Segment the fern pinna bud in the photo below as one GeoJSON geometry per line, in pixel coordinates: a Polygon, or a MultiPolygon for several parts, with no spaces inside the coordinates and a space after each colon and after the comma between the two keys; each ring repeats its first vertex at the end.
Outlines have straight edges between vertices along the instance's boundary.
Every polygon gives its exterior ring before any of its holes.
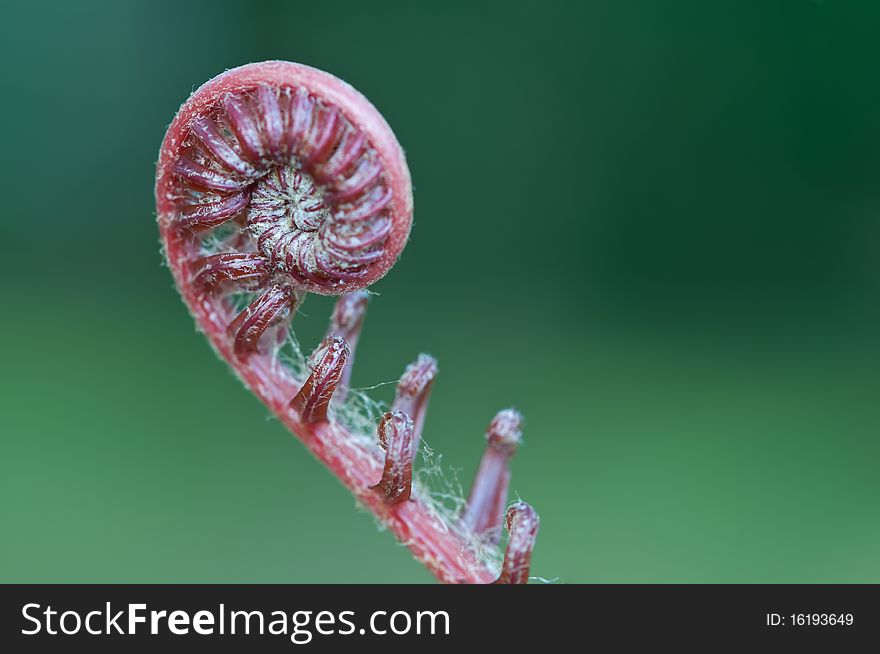
{"type": "Polygon", "coordinates": [[[414,425],[414,435],[413,452],[417,454],[426,415],[431,388],[438,373],[438,367],[436,359],[426,354],[420,354],[415,362],[411,363],[407,368],[397,384],[395,398],[392,404],[392,410],[402,411],[413,418],[414,425]]]}
{"type": "Polygon", "coordinates": [[[462,517],[466,525],[476,533],[496,543],[499,539],[502,519],[506,507],[510,477],[509,462],[522,440],[521,426],[523,420],[521,414],[514,409],[506,409],[499,412],[490,423],[486,436],[487,444],[472,486],[462,517]]]}
{"type": "Polygon", "coordinates": [[[271,326],[281,321],[288,316],[295,303],[295,294],[289,285],[274,284],[257,297],[234,319],[229,323],[228,331],[233,337],[233,351],[237,358],[244,358],[256,352],[260,338],[271,326]]]}
{"type": "Polygon", "coordinates": [[[339,337],[327,337],[312,354],[309,362],[311,373],[297,394],[290,403],[291,408],[298,412],[301,420],[306,424],[326,422],[329,404],[338,386],[349,355],[349,349],[345,340],[339,337]]]}
{"type": "Polygon", "coordinates": [[[378,437],[385,452],[385,461],[381,480],[374,488],[380,491],[388,504],[395,504],[409,499],[411,494],[412,480],[412,470],[414,451],[414,424],[408,415],[401,411],[391,411],[384,414],[378,425],[378,437]]]}
{"type": "Polygon", "coordinates": [[[511,505],[506,514],[505,523],[509,534],[509,538],[502,565],[501,573],[496,583],[503,584],[524,584],[528,582],[531,559],[540,522],[538,515],[529,504],[520,501],[511,505]]]}
{"type": "Polygon", "coordinates": [[[246,252],[232,252],[206,256],[196,259],[192,266],[194,272],[193,285],[202,288],[206,291],[213,292],[230,285],[240,290],[259,289],[268,279],[270,272],[268,261],[263,257],[254,253],[246,252]]]}
{"type": "Polygon", "coordinates": [[[369,293],[362,291],[356,291],[343,294],[335,304],[326,336],[331,337],[335,336],[343,338],[348,345],[349,351],[348,359],[339,382],[339,386],[334,397],[334,401],[339,402],[343,401],[347,393],[357,345],[364,320],[369,299],[369,293]]]}

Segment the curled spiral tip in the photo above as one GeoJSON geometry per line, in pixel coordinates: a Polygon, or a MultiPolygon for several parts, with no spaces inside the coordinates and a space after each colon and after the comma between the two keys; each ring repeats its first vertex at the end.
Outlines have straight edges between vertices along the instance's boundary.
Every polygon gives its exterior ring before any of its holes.
{"type": "Polygon", "coordinates": [[[395,504],[409,499],[411,495],[414,435],[414,424],[408,415],[401,411],[391,411],[384,414],[378,423],[377,434],[380,442],[386,454],[382,478],[373,488],[381,492],[387,504],[395,504]]]}
{"type": "Polygon", "coordinates": [[[415,398],[425,393],[438,373],[438,365],[435,358],[427,354],[422,353],[418,357],[416,361],[408,365],[397,386],[396,393],[396,398],[402,398],[406,397],[415,398]]]}
{"type": "Polygon", "coordinates": [[[386,122],[365,98],[334,76],[302,65],[267,61],[234,69],[205,84],[184,104],[167,133],[160,156],[156,191],[160,222],[188,233],[202,233],[234,220],[242,225],[253,247],[288,284],[316,293],[337,295],[365,287],[385,274],[397,259],[407,239],[412,219],[411,183],[403,152],[386,122]]]}
{"type": "Polygon", "coordinates": [[[491,422],[486,435],[489,445],[496,447],[514,450],[521,444],[522,438],[522,431],[523,417],[516,409],[510,408],[498,412],[491,422]]]}
{"type": "Polygon", "coordinates": [[[311,373],[290,404],[291,408],[298,413],[303,423],[310,424],[327,421],[329,404],[337,388],[349,355],[349,349],[345,340],[338,337],[327,337],[316,349],[309,358],[311,373]]]}
{"type": "Polygon", "coordinates": [[[503,561],[501,573],[496,583],[503,584],[524,584],[528,582],[531,559],[540,523],[539,517],[532,507],[525,502],[519,501],[510,506],[505,516],[505,524],[509,534],[509,538],[503,561]]]}

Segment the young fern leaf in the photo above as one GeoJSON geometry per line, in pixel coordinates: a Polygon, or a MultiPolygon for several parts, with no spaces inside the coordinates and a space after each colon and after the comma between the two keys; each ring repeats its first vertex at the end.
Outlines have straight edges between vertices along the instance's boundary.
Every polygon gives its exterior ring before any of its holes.
{"type": "Polygon", "coordinates": [[[271,60],[230,70],[204,84],[183,104],[167,131],[160,153],[155,188],[159,229],[167,261],[185,303],[215,350],[280,421],[441,581],[453,583],[526,583],[539,519],[529,505],[518,501],[507,512],[509,543],[505,554],[496,549],[510,478],[508,462],[519,440],[519,413],[503,411],[490,426],[488,447],[463,514],[449,512],[413,479],[413,468],[437,367],[433,358],[422,354],[402,376],[392,408],[373,429],[359,429],[339,417],[345,406],[355,349],[364,321],[368,286],[386,274],[403,250],[411,227],[413,206],[410,176],[401,147],[382,116],[358,91],[330,74],[299,64],[271,60]],[[282,352],[294,342],[288,324],[308,292],[340,296],[324,339],[304,365],[292,365],[282,352]]]}

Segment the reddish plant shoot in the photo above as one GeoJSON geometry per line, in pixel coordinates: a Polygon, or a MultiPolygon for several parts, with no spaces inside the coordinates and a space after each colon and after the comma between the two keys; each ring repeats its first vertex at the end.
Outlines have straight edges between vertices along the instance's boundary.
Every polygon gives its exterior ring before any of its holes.
{"type": "Polygon", "coordinates": [[[410,499],[412,487],[412,469],[414,453],[414,424],[410,417],[402,411],[392,411],[385,414],[380,421],[378,427],[378,436],[380,444],[385,451],[385,463],[381,479],[375,488],[383,494],[386,502],[393,504],[410,499]]]}
{"type": "Polygon", "coordinates": [[[507,409],[498,413],[490,423],[486,436],[487,445],[475,478],[462,518],[469,528],[493,542],[497,542],[506,507],[510,477],[509,462],[521,441],[522,416],[514,409],[507,409]]]}
{"type": "Polygon", "coordinates": [[[349,355],[341,376],[338,388],[334,396],[335,402],[341,402],[345,399],[354,362],[354,355],[365,316],[369,295],[366,291],[356,291],[342,295],[335,305],[327,332],[327,337],[340,337],[347,343],[349,350],[349,355]]]}
{"type": "Polygon", "coordinates": [[[505,514],[510,537],[504,554],[496,549],[510,480],[509,460],[520,440],[520,415],[511,410],[500,412],[490,426],[487,448],[466,505],[460,513],[443,506],[413,473],[437,362],[423,354],[402,375],[391,410],[382,415],[373,429],[360,429],[351,417],[349,379],[366,312],[367,288],[391,269],[408,240],[413,210],[411,181],[403,152],[389,126],[373,106],[349,85],[327,73],[299,64],[271,60],[230,70],[204,84],[184,103],[168,129],[160,153],[155,187],[159,228],[167,261],[183,299],[212,346],[266,406],[440,581],[452,583],[526,583],[539,518],[528,504],[517,502],[505,514]],[[323,341],[304,362],[290,328],[291,318],[308,293],[339,296],[323,341]]]}
{"type": "Polygon", "coordinates": [[[533,508],[525,502],[519,501],[510,506],[506,514],[505,522],[509,535],[508,546],[504,556],[501,573],[496,583],[509,584],[522,584],[527,583],[532,553],[539,527],[539,518],[533,508]]]}
{"type": "Polygon", "coordinates": [[[311,356],[309,364],[311,372],[295,397],[291,400],[290,407],[299,415],[301,420],[310,424],[328,421],[328,410],[330,402],[336,392],[350,356],[349,348],[344,338],[331,336],[326,338],[311,356]]]}
{"type": "Polygon", "coordinates": [[[392,408],[409,414],[414,422],[414,452],[417,452],[426,414],[431,387],[438,372],[437,361],[428,354],[420,354],[417,360],[408,366],[398,383],[392,408]]]}

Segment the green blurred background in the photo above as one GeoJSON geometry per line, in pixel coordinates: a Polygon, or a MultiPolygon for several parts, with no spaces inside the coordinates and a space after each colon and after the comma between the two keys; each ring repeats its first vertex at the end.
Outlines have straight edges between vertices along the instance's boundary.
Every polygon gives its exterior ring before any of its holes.
{"type": "MultiPolygon", "coordinates": [[[[880,4],[865,1],[603,2],[150,2],[7,3],[2,10],[4,208],[0,388],[0,582],[425,582],[431,579],[351,498],[237,382],[195,329],[160,259],[152,192],[156,156],[165,128],[191,89],[228,67],[274,57],[302,62],[333,72],[363,91],[386,116],[407,152],[415,185],[416,218],[411,241],[398,266],[376,288],[353,379],[358,387],[394,380],[418,351],[431,351],[441,363],[425,436],[467,487],[482,451],[484,427],[497,409],[514,404],[527,415],[526,444],[514,461],[513,490],[538,508],[543,521],[532,573],[566,582],[880,582],[880,441],[878,437],[880,242],[880,4]]],[[[296,321],[304,345],[320,338],[331,302],[312,297],[296,321]]],[[[375,394],[388,401],[394,386],[384,385],[375,394]]]]}

